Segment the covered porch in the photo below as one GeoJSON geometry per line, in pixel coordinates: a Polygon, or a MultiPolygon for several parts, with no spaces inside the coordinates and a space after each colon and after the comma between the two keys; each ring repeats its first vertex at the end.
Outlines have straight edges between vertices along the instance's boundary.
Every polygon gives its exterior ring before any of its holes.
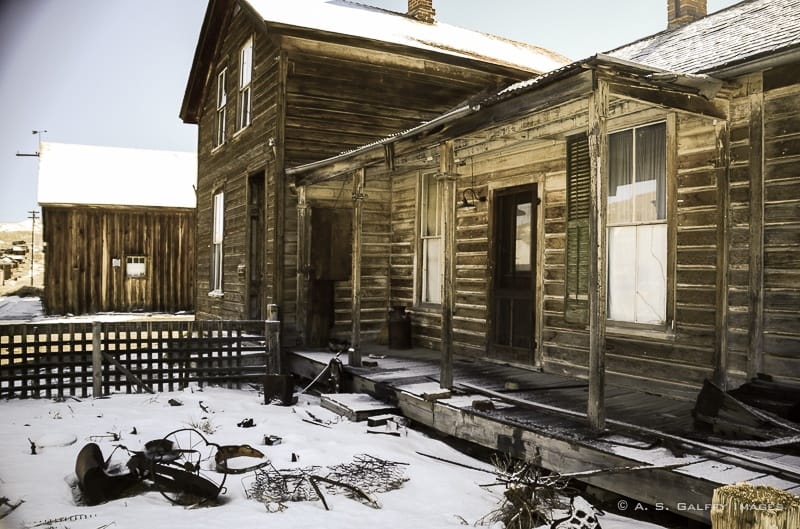
{"type": "MultiPolygon", "coordinates": [[[[795,494],[800,493],[800,458],[786,450],[757,450],[718,445],[703,437],[695,427],[691,411],[695,403],[650,394],[643,391],[607,385],[605,397],[606,427],[599,431],[591,429],[586,414],[588,381],[474,358],[455,356],[452,365],[453,389],[444,393],[440,386],[440,352],[427,349],[392,350],[380,345],[362,344],[362,367],[349,366],[346,356],[340,356],[343,366],[342,391],[366,393],[397,407],[404,416],[435,431],[537,464],[544,468],[562,474],[581,473],[575,479],[621,496],[627,501],[627,510],[667,510],[689,519],[709,523],[713,491],[720,486],[743,482],[769,486],[795,494]]],[[[302,379],[311,380],[330,365],[334,353],[308,350],[288,353],[288,370],[302,379]]]]}

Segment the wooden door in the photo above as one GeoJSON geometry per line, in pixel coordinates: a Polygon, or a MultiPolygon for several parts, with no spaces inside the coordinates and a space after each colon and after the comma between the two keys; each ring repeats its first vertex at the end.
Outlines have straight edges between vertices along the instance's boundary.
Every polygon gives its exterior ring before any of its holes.
{"type": "Polygon", "coordinates": [[[265,318],[265,302],[266,298],[265,291],[266,282],[264,276],[264,262],[266,257],[264,252],[265,234],[265,195],[264,172],[249,176],[248,183],[248,233],[247,318],[253,320],[261,320],[265,318]]]}
{"type": "Polygon", "coordinates": [[[496,191],[493,203],[493,241],[492,314],[490,355],[498,359],[520,363],[534,363],[534,306],[535,273],[537,201],[536,185],[532,184],[496,191]]]}

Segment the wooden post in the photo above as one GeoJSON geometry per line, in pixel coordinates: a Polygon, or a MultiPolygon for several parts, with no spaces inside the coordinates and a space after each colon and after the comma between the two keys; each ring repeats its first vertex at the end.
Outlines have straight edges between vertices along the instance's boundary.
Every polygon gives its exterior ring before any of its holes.
{"type": "Polygon", "coordinates": [[[98,398],[102,396],[102,323],[98,321],[94,321],[92,327],[92,367],[93,389],[93,398],[98,398]]]}
{"type": "Polygon", "coordinates": [[[298,236],[297,247],[297,267],[296,276],[297,280],[296,293],[296,318],[299,343],[307,344],[308,306],[308,274],[310,263],[310,220],[311,211],[307,203],[305,186],[298,186],[297,223],[298,236]]]}
{"type": "Polygon", "coordinates": [[[729,179],[729,129],[727,121],[716,120],[717,156],[717,224],[716,237],[717,241],[716,274],[716,336],[714,354],[714,382],[723,389],[727,389],[728,353],[728,306],[729,272],[729,214],[730,204],[729,179]]]}
{"type": "Polygon", "coordinates": [[[591,428],[596,431],[604,430],[606,417],[604,399],[605,381],[606,260],[606,249],[605,216],[607,196],[608,162],[608,146],[607,123],[609,94],[607,82],[599,77],[594,71],[594,89],[589,98],[589,140],[591,167],[590,221],[589,263],[589,389],[587,414],[591,428]]]}
{"type": "Polygon", "coordinates": [[[453,385],[453,320],[455,296],[454,290],[455,280],[456,222],[456,175],[454,171],[454,148],[451,140],[440,145],[440,169],[439,180],[442,191],[444,250],[443,255],[443,287],[441,311],[441,328],[442,352],[440,368],[440,387],[444,389],[451,389],[453,385]]]}
{"type": "Polygon", "coordinates": [[[352,320],[351,347],[348,353],[348,365],[357,367],[361,366],[360,335],[361,305],[361,265],[362,243],[363,208],[365,177],[365,168],[360,168],[353,173],[353,188],[352,195],[354,206],[353,214],[352,265],[351,279],[352,283],[352,320]]]}
{"type": "Polygon", "coordinates": [[[747,483],[739,483],[718,488],[714,490],[710,514],[713,529],[787,529],[800,527],[800,498],[796,495],[774,488],[766,486],[754,486],[747,483]]]}
{"type": "Polygon", "coordinates": [[[273,304],[267,304],[267,318],[265,322],[265,338],[268,357],[274,358],[275,363],[274,368],[276,374],[282,374],[282,357],[280,335],[280,330],[279,309],[277,305],[273,304]]]}
{"type": "Polygon", "coordinates": [[[760,73],[749,81],[748,91],[750,95],[750,117],[749,140],[750,151],[749,166],[750,194],[750,252],[749,271],[750,277],[748,294],[750,315],[749,322],[749,344],[747,358],[747,379],[754,378],[763,368],[764,290],[764,176],[765,170],[763,138],[764,134],[763,111],[763,79],[760,73]]]}
{"type": "Polygon", "coordinates": [[[284,258],[285,250],[286,181],[285,164],[285,123],[287,94],[288,54],[283,50],[278,56],[279,66],[279,75],[277,91],[277,116],[275,144],[275,178],[274,219],[273,254],[272,303],[283,306],[285,262],[284,258]]]}

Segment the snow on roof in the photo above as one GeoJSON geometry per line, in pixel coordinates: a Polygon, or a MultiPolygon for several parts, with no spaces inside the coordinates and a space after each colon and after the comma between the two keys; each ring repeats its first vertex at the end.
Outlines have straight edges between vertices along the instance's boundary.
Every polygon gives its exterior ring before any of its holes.
{"type": "Polygon", "coordinates": [[[360,37],[504,65],[540,73],[549,71],[568,63],[568,59],[557,53],[543,48],[437,22],[431,24],[422,22],[406,15],[345,0],[248,0],[249,4],[266,22],[315,29],[344,35],[360,37]]]}
{"type": "Polygon", "coordinates": [[[194,187],[197,176],[197,155],[192,153],[42,142],[40,147],[39,164],[38,204],[79,204],[175,207],[194,208],[196,204],[194,187]]]}
{"type": "Polygon", "coordinates": [[[710,72],[733,63],[737,63],[761,56],[800,46],[800,0],[754,0],[742,2],[684,26],[659,33],[608,52],[611,56],[667,70],[688,73],[710,72]]]}

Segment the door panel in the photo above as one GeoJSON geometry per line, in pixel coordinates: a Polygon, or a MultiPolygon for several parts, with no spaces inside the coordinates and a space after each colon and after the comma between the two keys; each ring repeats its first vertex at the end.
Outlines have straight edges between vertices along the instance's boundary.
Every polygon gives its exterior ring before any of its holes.
{"type": "Polygon", "coordinates": [[[257,320],[264,320],[265,291],[264,262],[266,257],[264,252],[265,222],[265,210],[264,206],[265,200],[264,173],[260,173],[249,177],[248,202],[248,217],[249,221],[248,232],[248,276],[247,283],[248,301],[247,314],[248,319],[257,320]]]}
{"type": "Polygon", "coordinates": [[[503,360],[524,363],[534,363],[534,305],[537,201],[535,184],[501,190],[495,193],[493,208],[494,266],[492,300],[492,321],[490,353],[492,357],[503,360]]]}

